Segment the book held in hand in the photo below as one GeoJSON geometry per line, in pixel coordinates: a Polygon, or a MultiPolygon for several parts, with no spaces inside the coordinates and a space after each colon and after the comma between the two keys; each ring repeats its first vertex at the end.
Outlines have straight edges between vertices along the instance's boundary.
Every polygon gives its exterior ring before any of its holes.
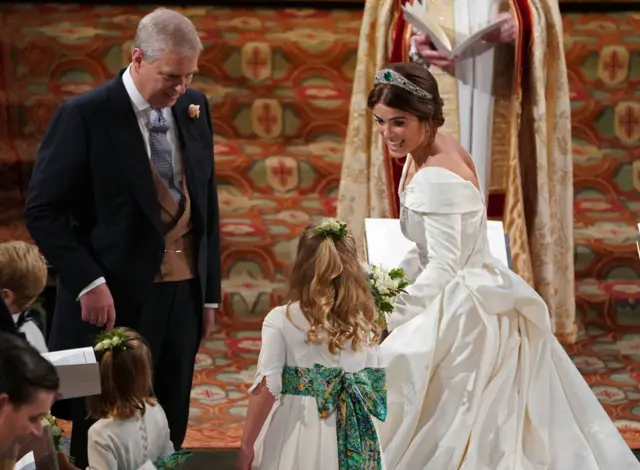
{"type": "Polygon", "coordinates": [[[59,394],[61,395],[61,399],[75,398],[101,394],[101,389],[99,371],[98,365],[93,348],[89,347],[52,352],[41,354],[55,366],[60,380],[59,394]]]}
{"type": "Polygon", "coordinates": [[[428,12],[419,0],[414,0],[413,4],[408,2],[402,7],[404,19],[419,33],[427,35],[432,42],[436,50],[449,59],[456,57],[461,58],[467,58],[473,47],[484,42],[482,38],[491,32],[501,27],[508,19],[508,17],[501,17],[480,28],[469,36],[462,38],[460,33],[455,31],[447,30],[440,25],[435,17],[428,12]]]}

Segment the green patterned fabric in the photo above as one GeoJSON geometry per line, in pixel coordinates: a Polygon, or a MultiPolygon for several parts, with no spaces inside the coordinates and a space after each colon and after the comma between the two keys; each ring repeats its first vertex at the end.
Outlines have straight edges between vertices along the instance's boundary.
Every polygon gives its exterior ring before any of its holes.
{"type": "Polygon", "coordinates": [[[182,450],[173,453],[158,460],[154,463],[155,467],[159,470],[167,470],[180,469],[193,454],[193,452],[188,450],[182,450]]]}
{"type": "Polygon", "coordinates": [[[382,421],[386,420],[387,408],[386,374],[384,369],[367,368],[355,373],[349,373],[338,367],[328,367],[317,364],[312,368],[285,366],[282,376],[282,394],[314,397],[317,402],[320,419],[326,419],[336,411],[336,418],[339,466],[340,470],[358,470],[367,469],[378,470],[382,469],[379,444],[376,430],[371,415],[382,421]]]}

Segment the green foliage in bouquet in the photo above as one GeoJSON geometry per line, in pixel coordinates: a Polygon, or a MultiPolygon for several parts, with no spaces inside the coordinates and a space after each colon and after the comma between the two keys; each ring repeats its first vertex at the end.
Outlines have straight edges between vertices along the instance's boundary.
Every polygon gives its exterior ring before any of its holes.
{"type": "MultiPolygon", "coordinates": [[[[56,452],[64,452],[66,453],[62,446],[63,430],[57,421],[56,417],[55,417],[49,413],[44,417],[43,416],[41,423],[43,427],[49,427],[51,432],[52,442],[53,440],[53,446],[56,452]]],[[[68,456],[69,461],[72,465],[74,460],[71,456],[68,456]]]]}
{"type": "Polygon", "coordinates": [[[43,418],[41,423],[43,427],[47,426],[50,428],[53,441],[54,447],[56,451],[61,451],[61,441],[63,436],[63,432],[61,427],[59,426],[55,417],[49,413],[43,418]]]}
{"type": "Polygon", "coordinates": [[[397,268],[387,271],[379,267],[368,265],[368,276],[374,303],[378,313],[376,321],[380,327],[384,329],[388,327],[386,316],[392,313],[395,309],[395,301],[398,294],[406,292],[405,288],[411,284],[406,278],[406,275],[403,269],[397,268]]]}

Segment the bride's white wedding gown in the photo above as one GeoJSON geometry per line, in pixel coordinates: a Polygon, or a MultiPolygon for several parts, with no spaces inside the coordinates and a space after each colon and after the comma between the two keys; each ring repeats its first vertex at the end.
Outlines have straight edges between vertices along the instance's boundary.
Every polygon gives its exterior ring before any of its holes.
{"type": "Polygon", "coordinates": [[[486,213],[482,196],[473,184],[441,167],[425,167],[418,172],[401,195],[401,224],[404,235],[416,244],[415,259],[405,259],[404,266],[414,265],[415,282],[398,298],[397,311],[390,316],[391,335],[381,344],[382,361],[387,370],[389,416],[378,432],[388,470],[637,470],[640,465],[582,377],[552,333],[546,304],[529,285],[490,254],[486,232],[486,213]]]}

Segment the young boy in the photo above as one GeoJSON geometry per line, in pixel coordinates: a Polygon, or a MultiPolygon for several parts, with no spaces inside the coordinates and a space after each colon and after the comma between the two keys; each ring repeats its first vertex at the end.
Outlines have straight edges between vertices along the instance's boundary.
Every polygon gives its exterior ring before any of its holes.
{"type": "Polygon", "coordinates": [[[45,288],[47,277],[47,268],[44,260],[36,246],[18,241],[0,243],[0,291],[5,304],[11,313],[18,329],[37,350],[42,353],[47,351],[45,339],[29,308],[45,288]]]}

